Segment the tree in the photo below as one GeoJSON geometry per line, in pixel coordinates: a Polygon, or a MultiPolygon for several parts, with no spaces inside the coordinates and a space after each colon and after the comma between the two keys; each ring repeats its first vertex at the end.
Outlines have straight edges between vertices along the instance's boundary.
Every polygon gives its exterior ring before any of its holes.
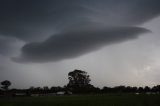
{"type": "Polygon", "coordinates": [[[152,89],[152,92],[156,93],[160,92],[160,85],[156,85],[158,86],[154,86],[152,89]]]}
{"type": "Polygon", "coordinates": [[[144,92],[146,93],[151,91],[150,87],[146,86],[145,85],[144,92]]]}
{"type": "Polygon", "coordinates": [[[139,87],[138,90],[139,93],[143,93],[144,91],[143,87],[139,87]]]}
{"type": "Polygon", "coordinates": [[[84,92],[91,88],[91,86],[90,81],[91,81],[89,77],[90,77],[87,73],[87,72],[80,70],[75,70],[73,71],[68,73],[68,76],[69,82],[67,86],[69,88],[73,91],[71,92],[80,93],[84,92]]]}
{"type": "Polygon", "coordinates": [[[11,82],[7,80],[1,82],[2,87],[1,88],[7,91],[9,87],[11,84],[11,82]]]}

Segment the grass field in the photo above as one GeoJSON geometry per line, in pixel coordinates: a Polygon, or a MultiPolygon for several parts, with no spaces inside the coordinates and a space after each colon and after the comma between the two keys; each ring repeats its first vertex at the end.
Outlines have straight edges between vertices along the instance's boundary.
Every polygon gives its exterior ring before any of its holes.
{"type": "Polygon", "coordinates": [[[69,96],[61,96],[43,97],[25,97],[17,98],[19,97],[13,98],[0,98],[0,106],[160,106],[160,95],[134,95],[129,94],[117,95],[112,94],[108,95],[83,95],[75,96],[73,95],[69,96]]]}

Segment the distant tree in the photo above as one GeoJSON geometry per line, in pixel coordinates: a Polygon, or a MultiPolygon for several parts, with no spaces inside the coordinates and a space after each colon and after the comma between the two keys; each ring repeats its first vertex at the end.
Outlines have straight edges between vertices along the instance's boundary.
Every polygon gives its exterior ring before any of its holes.
{"type": "Polygon", "coordinates": [[[157,92],[159,92],[160,94],[160,85],[155,86],[157,87],[157,92]]]}
{"type": "Polygon", "coordinates": [[[124,86],[117,86],[113,88],[114,92],[118,92],[121,93],[125,91],[126,87],[124,86]]]}
{"type": "Polygon", "coordinates": [[[80,70],[75,70],[73,71],[68,73],[68,76],[69,82],[67,86],[69,88],[74,92],[77,93],[81,93],[87,91],[93,87],[90,83],[90,81],[91,81],[89,77],[90,77],[87,73],[87,72],[80,70]]]}
{"type": "Polygon", "coordinates": [[[49,87],[48,86],[44,86],[43,89],[45,90],[49,90],[49,87]]]}
{"type": "Polygon", "coordinates": [[[144,92],[150,92],[151,91],[150,87],[146,86],[145,85],[144,92]]]}
{"type": "Polygon", "coordinates": [[[125,87],[125,91],[124,89],[125,93],[131,93],[132,91],[132,87],[129,86],[125,87]]]}
{"type": "Polygon", "coordinates": [[[57,91],[57,87],[53,86],[50,88],[50,89],[52,93],[58,92],[57,91]]]}
{"type": "Polygon", "coordinates": [[[158,86],[154,86],[152,89],[152,92],[158,93],[159,92],[160,94],[160,85],[156,85],[158,86]]]}
{"type": "Polygon", "coordinates": [[[132,92],[137,93],[138,88],[136,87],[132,87],[132,92]]]}
{"type": "Polygon", "coordinates": [[[111,93],[113,89],[114,88],[108,87],[106,87],[106,86],[102,88],[102,93],[111,93]]]}
{"type": "Polygon", "coordinates": [[[49,89],[50,90],[48,86],[44,86],[43,89],[44,93],[49,93],[49,89]]]}
{"type": "Polygon", "coordinates": [[[143,87],[139,87],[138,90],[139,93],[143,93],[144,91],[143,87]]]}
{"type": "Polygon", "coordinates": [[[75,70],[73,71],[68,73],[69,84],[67,85],[71,86],[75,86],[79,87],[88,85],[89,84],[91,80],[90,79],[88,74],[87,76],[87,72],[80,70],[75,70]]]}
{"type": "Polygon", "coordinates": [[[11,87],[11,82],[7,80],[1,82],[2,87],[1,88],[7,91],[9,87],[10,85],[11,87]]]}

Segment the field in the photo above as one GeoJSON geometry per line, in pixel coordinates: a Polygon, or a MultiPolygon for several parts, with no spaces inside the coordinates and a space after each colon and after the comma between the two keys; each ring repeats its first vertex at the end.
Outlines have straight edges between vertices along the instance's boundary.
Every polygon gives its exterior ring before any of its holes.
{"type": "Polygon", "coordinates": [[[61,96],[43,97],[24,97],[4,98],[0,98],[0,106],[160,106],[160,95],[146,95],[144,94],[140,95],[128,94],[116,95],[112,94],[110,94],[105,95],[81,95],[61,96]]]}

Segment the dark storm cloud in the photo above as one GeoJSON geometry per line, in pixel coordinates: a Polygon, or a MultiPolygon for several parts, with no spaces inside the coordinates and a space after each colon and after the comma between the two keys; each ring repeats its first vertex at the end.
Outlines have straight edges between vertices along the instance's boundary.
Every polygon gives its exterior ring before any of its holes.
{"type": "Polygon", "coordinates": [[[24,45],[23,42],[19,41],[19,40],[12,37],[10,37],[0,36],[0,54],[4,56],[8,56],[11,55],[16,52],[19,47],[19,50],[21,46],[22,47],[24,45]]]}
{"type": "MultiPolygon", "coordinates": [[[[32,41],[36,40],[37,36],[40,40],[41,36],[42,38],[48,34],[50,34],[56,31],[58,30],[56,29],[62,28],[70,23],[71,25],[72,21],[73,21],[77,20],[78,16],[80,16],[82,12],[80,11],[84,12],[83,7],[82,9],[80,5],[79,7],[78,1],[76,2],[72,0],[24,0],[1,0],[0,3],[0,10],[1,14],[0,21],[0,33],[4,35],[17,37],[18,38],[27,41],[32,41]]],[[[81,19],[82,21],[82,16],[81,19]]]]}
{"type": "MultiPolygon", "coordinates": [[[[75,57],[89,52],[101,47],[98,45],[110,44],[134,38],[141,32],[143,28],[134,27],[142,24],[160,15],[160,0],[0,0],[0,34],[7,37],[11,37],[25,41],[26,45],[22,49],[22,58],[28,59],[28,61],[49,61],[60,60],[75,57]],[[102,29],[95,29],[95,31],[87,30],[92,28],[88,28],[88,26],[96,25],[98,24],[102,29]],[[72,39],[80,39],[79,43],[74,46],[72,51],[73,43],[72,39]],[[58,40],[59,49],[54,46],[50,46],[57,43],[58,40]],[[80,46],[84,44],[80,41],[86,40],[89,43],[84,43],[85,46],[80,46]],[[36,56],[36,52],[32,49],[39,50],[39,55],[36,56]],[[78,30],[74,31],[73,28],[79,26],[78,30]],[[62,42],[71,42],[66,45],[62,42]],[[65,51],[66,49],[66,54],[60,53],[65,51]],[[81,33],[81,28],[85,29],[81,33]],[[140,29],[135,32],[135,28],[140,29]],[[75,48],[78,48],[77,52],[75,48]],[[68,52],[69,49],[72,52],[68,52]],[[90,41],[93,40],[92,44],[90,41]],[[122,35],[125,33],[124,37],[122,35]],[[57,41],[53,39],[58,39],[57,41]],[[31,42],[36,42],[34,43],[29,43],[31,42]],[[42,42],[40,43],[35,43],[37,42],[42,42]],[[68,40],[68,36],[70,37],[68,40]],[[113,26],[110,28],[108,27],[113,26]]],[[[3,52],[8,53],[8,50],[3,52]]],[[[0,47],[1,51],[3,47],[0,47]]],[[[7,48],[8,46],[4,47],[7,48]]]]}
{"type": "Polygon", "coordinates": [[[76,31],[76,30],[69,32],[58,34],[51,37],[45,41],[40,43],[30,43],[26,45],[22,48],[22,54],[20,58],[14,58],[15,61],[20,62],[41,62],[58,61],[60,60],[72,58],[83,55],[83,54],[88,53],[95,50],[100,48],[104,46],[105,45],[116,43],[131,39],[137,38],[139,33],[140,34],[145,32],[149,32],[146,29],[137,27],[113,27],[115,28],[97,29],[88,29],[80,30],[76,31]]]}
{"type": "Polygon", "coordinates": [[[95,21],[98,21],[107,22],[108,25],[137,25],[145,23],[145,22],[150,20],[158,16],[159,16],[160,12],[160,6],[159,8],[160,2],[159,0],[98,0],[94,0],[89,2],[91,3],[87,5],[85,5],[86,8],[91,10],[95,12],[94,13],[90,13],[90,16],[87,17],[89,17],[95,21]]]}
{"type": "Polygon", "coordinates": [[[0,34],[2,34],[8,36],[13,36],[26,41],[43,40],[58,31],[60,31],[64,28],[69,26],[73,24],[78,24],[82,22],[84,23],[96,20],[96,23],[98,20],[98,22],[102,20],[106,22],[106,24],[111,25],[134,25],[141,24],[159,15],[160,11],[160,1],[158,0],[0,0],[0,34]]]}

